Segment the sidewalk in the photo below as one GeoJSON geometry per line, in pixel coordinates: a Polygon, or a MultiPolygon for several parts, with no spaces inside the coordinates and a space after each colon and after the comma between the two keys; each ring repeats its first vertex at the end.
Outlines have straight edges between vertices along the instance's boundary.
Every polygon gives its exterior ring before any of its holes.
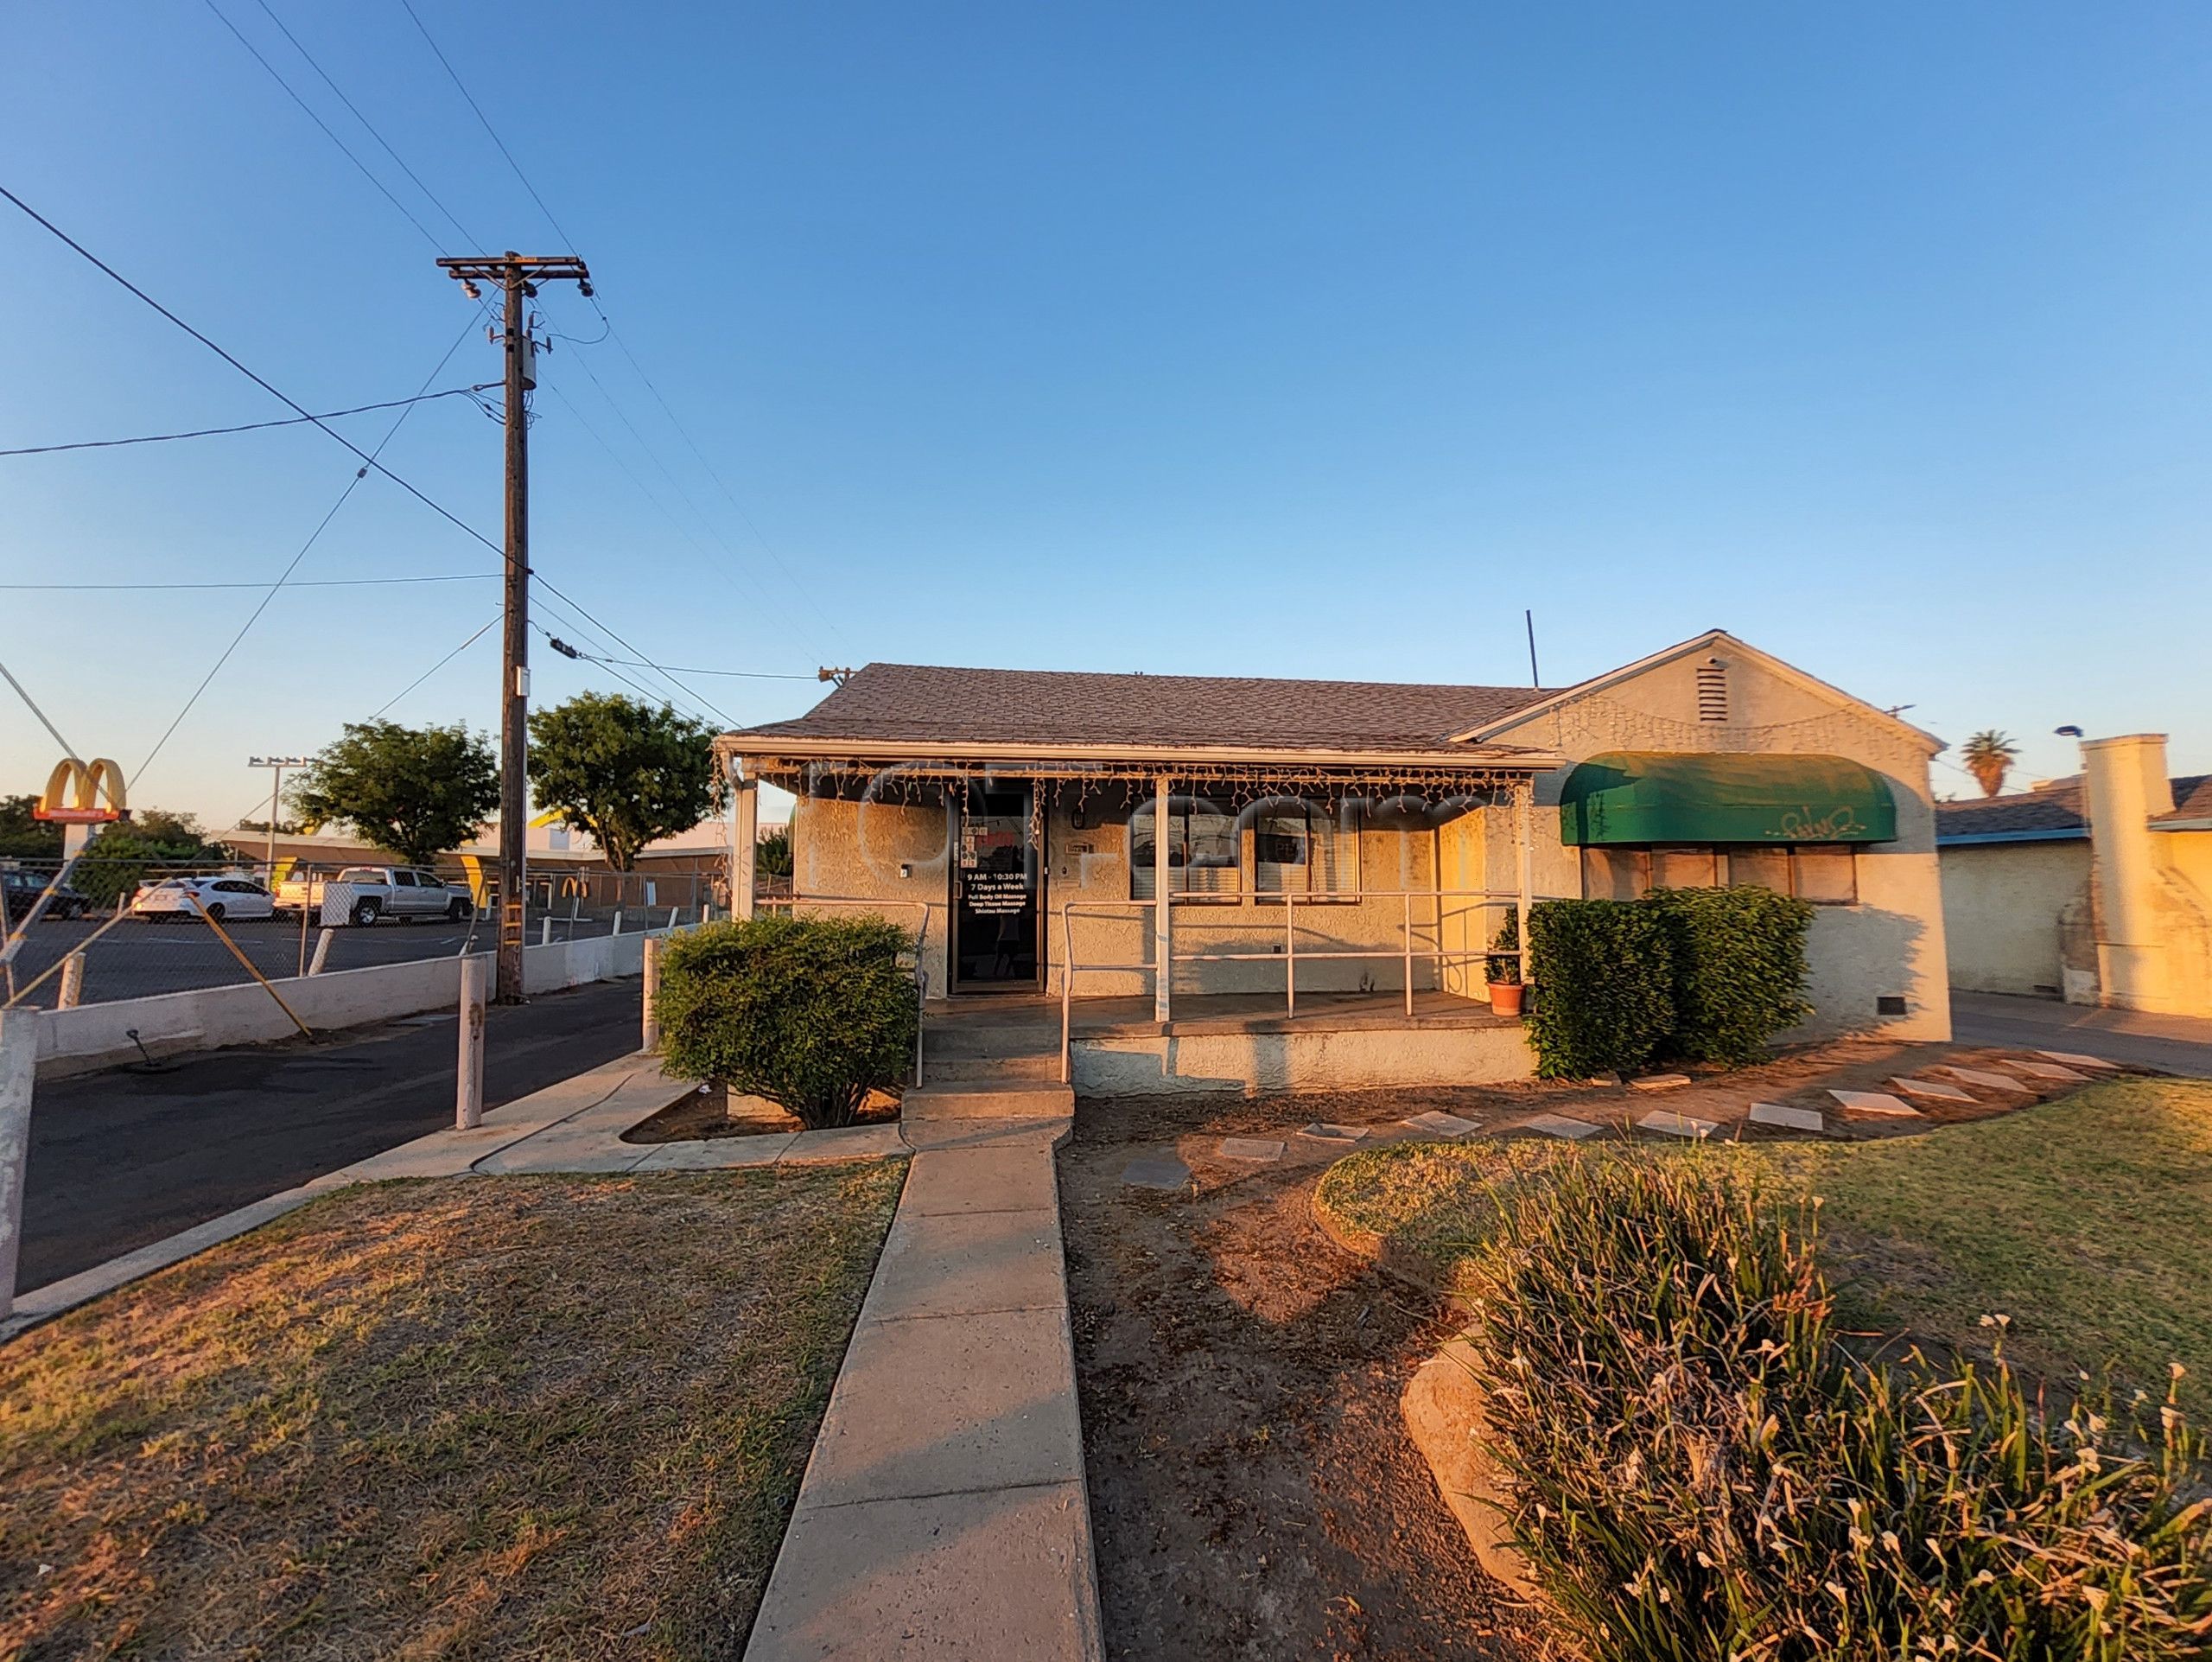
{"type": "Polygon", "coordinates": [[[2212,1020],[2146,1014],[2117,1009],[2065,1004],[2053,1000],[1953,990],[1951,998],[1954,1035],[1958,1042],[2073,1050],[2112,1060],[2189,1076],[2212,1078],[2212,1020]]]}

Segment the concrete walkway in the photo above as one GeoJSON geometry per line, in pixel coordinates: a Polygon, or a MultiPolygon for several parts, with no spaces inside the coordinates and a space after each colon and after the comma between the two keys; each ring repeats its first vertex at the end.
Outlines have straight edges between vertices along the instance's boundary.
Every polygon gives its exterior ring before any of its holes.
{"type": "Polygon", "coordinates": [[[2212,1078],[2212,1020],[2150,1015],[2121,1009],[2067,1004],[2050,999],[1953,991],[1951,997],[1954,1037],[1958,1042],[2080,1052],[2117,1062],[2190,1076],[2212,1078]]]}
{"type": "Polygon", "coordinates": [[[746,1652],[747,1662],[840,1658],[1060,1659],[1092,1662],[1103,1656],[1053,1155],[1072,1123],[1071,1093],[1046,1085],[1026,1091],[919,1091],[908,1095],[902,1124],[914,1153],[904,1193],[842,1366],[746,1652]]]}

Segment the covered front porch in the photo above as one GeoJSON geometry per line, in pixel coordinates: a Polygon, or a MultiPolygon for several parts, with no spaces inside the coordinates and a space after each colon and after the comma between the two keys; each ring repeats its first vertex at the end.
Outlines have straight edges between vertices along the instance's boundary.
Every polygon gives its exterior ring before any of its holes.
{"type": "Polygon", "coordinates": [[[1136,1095],[1206,1091],[1261,1094],[1272,1092],[1503,1082],[1531,1078],[1534,1064],[1520,1022],[1452,992],[1429,989],[1408,1000],[1399,992],[1312,993],[1290,1015],[1281,999],[1261,994],[1183,993],[1170,1019],[1157,1018],[1149,997],[1133,995],[1065,1000],[1044,997],[943,1000],[925,1014],[921,1079],[925,1085],[1045,1080],[1070,1085],[1082,1096],[1136,1095]]]}
{"type": "Polygon", "coordinates": [[[1114,762],[984,754],[898,760],[744,757],[731,860],[733,894],[753,905],[752,787],[766,780],[794,793],[792,897],[772,904],[798,913],[875,910],[915,931],[929,998],[1055,997],[1064,1003],[1142,997],[1154,1023],[1170,1023],[1190,997],[1245,997],[1274,1003],[1291,1020],[1320,995],[1393,993],[1408,1016],[1419,994],[1486,1000],[1488,960],[1526,962],[1525,946],[1498,933],[1534,897],[1534,779],[1550,758],[1313,760],[1238,758],[1165,772],[1165,758],[1114,762]]]}

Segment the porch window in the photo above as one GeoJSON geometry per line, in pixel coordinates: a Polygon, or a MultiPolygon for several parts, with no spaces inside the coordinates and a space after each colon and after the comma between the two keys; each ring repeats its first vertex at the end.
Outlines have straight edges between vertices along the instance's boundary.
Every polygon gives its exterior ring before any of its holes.
{"type": "MultiPolygon", "coordinates": [[[[1202,800],[1171,802],[1168,818],[1168,856],[1172,898],[1198,900],[1236,897],[1241,889],[1241,835],[1236,818],[1202,800]]],[[[1130,898],[1147,901],[1155,897],[1156,862],[1154,829],[1157,803],[1147,800],[1132,813],[1129,828],[1130,898]]]]}
{"type": "Polygon", "coordinates": [[[1251,812],[1255,890],[1259,896],[1288,893],[1301,896],[1352,898],[1357,892],[1357,831],[1344,825],[1324,806],[1296,801],[1267,804],[1251,812]]]}
{"type": "Polygon", "coordinates": [[[1635,900],[1657,887],[1758,886],[1819,905],[1856,904],[1855,850],[1849,844],[1759,845],[1656,848],[1586,845],[1581,849],[1583,894],[1588,899],[1635,900]]]}

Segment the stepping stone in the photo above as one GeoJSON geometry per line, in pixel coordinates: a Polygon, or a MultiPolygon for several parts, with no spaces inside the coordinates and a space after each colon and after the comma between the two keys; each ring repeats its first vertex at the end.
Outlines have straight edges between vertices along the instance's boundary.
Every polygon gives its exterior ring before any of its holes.
{"type": "Polygon", "coordinates": [[[1637,1120],[1637,1126],[1647,1130],[1692,1139],[1701,1140],[1710,1137],[1719,1129],[1717,1123],[1670,1111],[1655,1110],[1637,1120]]]}
{"type": "Polygon", "coordinates": [[[1635,1078],[1629,1081],[1630,1087],[1641,1091],[1663,1091],[1688,1086],[1693,1082],[1687,1074],[1672,1073],[1635,1078]]]}
{"type": "Polygon", "coordinates": [[[2038,1054],[2054,1062],[2072,1067],[2102,1071],[2108,1070],[2116,1071],[2118,1065],[2107,1060],[2080,1053],[2044,1050],[2038,1054]]]}
{"type": "Polygon", "coordinates": [[[1761,1101],[1751,1105],[1747,1117],[1751,1123],[1797,1130],[1820,1132],[1825,1129],[1824,1118],[1820,1111],[1761,1101]]]}
{"type": "Polygon", "coordinates": [[[1319,1140],[1339,1142],[1356,1142],[1368,1136],[1368,1128],[1326,1122],[1313,1122],[1301,1128],[1297,1135],[1319,1140]]]}
{"type": "Polygon", "coordinates": [[[1596,1124],[1566,1117],[1548,1113],[1534,1117],[1525,1122],[1525,1129],[1557,1137],[1578,1140],[1594,1135],[1600,1128],[1596,1124]]]}
{"type": "Polygon", "coordinates": [[[1992,1090],[2032,1094],[2032,1089],[2016,1076],[1955,1065],[1944,1065],[1943,1071],[1968,1084],[1992,1090]]]}
{"type": "Polygon", "coordinates": [[[2088,1076],[2075,1070],[2052,1063],[2020,1060],[2005,1059],[2001,1065],[2012,1068],[2032,1078],[2056,1082],[2086,1082],[2088,1076]]]}
{"type": "Polygon", "coordinates": [[[1970,1092],[1944,1082],[1893,1076],[1890,1082],[1896,1091],[1905,1095],[1946,1102],[1974,1104],[1976,1100],[1970,1092]]]}
{"type": "Polygon", "coordinates": [[[1283,1156],[1286,1145],[1282,1140],[1224,1137],[1219,1145],[1219,1155],[1225,1159],[1267,1162],[1280,1160],[1283,1156]]]}
{"type": "Polygon", "coordinates": [[[1172,1156],[1147,1156],[1131,1161],[1124,1171],[1122,1181],[1124,1186],[1171,1191],[1185,1189],[1192,1183],[1192,1170],[1180,1160],[1172,1156]]]}
{"type": "Polygon", "coordinates": [[[1849,1112],[1897,1118],[1923,1118],[1923,1112],[1893,1094],[1831,1088],[1829,1093],[1849,1112]]]}
{"type": "Polygon", "coordinates": [[[1402,1123],[1407,1125],[1440,1137],[1451,1138],[1463,1137],[1481,1130],[1479,1123],[1441,1111],[1430,1111],[1406,1118],[1402,1123]]]}

